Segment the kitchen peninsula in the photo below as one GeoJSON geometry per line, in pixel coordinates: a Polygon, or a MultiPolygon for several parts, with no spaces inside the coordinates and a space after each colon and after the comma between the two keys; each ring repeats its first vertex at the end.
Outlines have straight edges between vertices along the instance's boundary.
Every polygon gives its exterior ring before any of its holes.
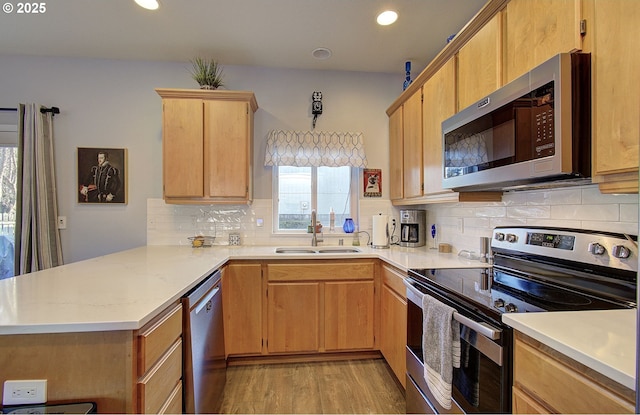
{"type": "MultiPolygon", "coordinates": [[[[367,260],[405,272],[409,268],[476,268],[483,265],[477,261],[463,259],[454,254],[444,254],[425,249],[394,248],[381,250],[361,246],[358,253],[328,253],[286,254],[276,253],[275,247],[261,246],[194,248],[183,246],[146,246],[0,281],[0,364],[3,368],[1,382],[10,379],[48,379],[49,401],[63,402],[75,400],[97,400],[99,412],[142,412],[144,397],[135,385],[149,375],[148,368],[141,366],[139,354],[146,335],[179,319],[180,312],[179,299],[214,271],[223,267],[230,261],[236,263],[247,261],[276,262],[318,260],[325,263],[334,260],[367,260]]],[[[634,364],[634,355],[622,360],[604,363],[624,366],[606,369],[605,373],[621,384],[628,384],[630,374],[626,367],[634,364]],[[624,379],[615,378],[617,372],[624,373],[624,379]]],[[[634,325],[609,334],[621,340],[614,347],[635,351],[634,325]]],[[[165,350],[180,346],[179,339],[170,338],[165,350]]],[[[178,389],[171,391],[172,396],[181,393],[178,389]]],[[[615,326],[603,330],[617,330],[615,326]]]]}
{"type": "Polygon", "coordinates": [[[143,412],[179,412],[181,407],[180,356],[182,347],[180,323],[182,319],[180,298],[213,272],[231,261],[237,264],[245,261],[280,262],[308,260],[327,263],[332,260],[355,261],[364,259],[376,265],[380,259],[400,270],[409,268],[478,267],[479,262],[461,259],[454,255],[402,248],[383,250],[361,247],[357,253],[338,253],[284,254],[275,252],[275,247],[263,246],[196,248],[184,246],[146,246],[0,281],[0,364],[3,368],[0,381],[26,379],[48,379],[48,401],[61,403],[82,400],[96,401],[99,412],[118,413],[143,412]],[[168,382],[153,382],[175,376],[175,388],[156,392],[157,386],[168,382]]]}

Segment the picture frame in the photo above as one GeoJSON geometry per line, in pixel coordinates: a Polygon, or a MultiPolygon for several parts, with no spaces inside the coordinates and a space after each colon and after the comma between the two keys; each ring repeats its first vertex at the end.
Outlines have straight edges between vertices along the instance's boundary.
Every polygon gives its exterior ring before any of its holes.
{"type": "Polygon", "coordinates": [[[364,197],[382,197],[382,173],[381,169],[364,169],[363,171],[364,197]]]}
{"type": "Polygon", "coordinates": [[[121,205],[127,203],[127,148],[87,147],[77,147],[77,203],[82,204],[116,204],[121,205]]]}

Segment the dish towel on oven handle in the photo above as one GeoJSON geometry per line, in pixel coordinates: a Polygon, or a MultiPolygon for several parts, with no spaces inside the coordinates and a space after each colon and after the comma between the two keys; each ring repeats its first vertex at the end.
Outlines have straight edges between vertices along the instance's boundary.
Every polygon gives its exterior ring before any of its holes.
{"type": "Polygon", "coordinates": [[[452,317],[456,310],[428,295],[424,295],[422,300],[423,310],[423,335],[422,339],[424,366],[424,376],[429,389],[440,405],[446,409],[451,409],[451,399],[453,372],[453,367],[460,367],[460,327],[458,322],[452,317]]]}

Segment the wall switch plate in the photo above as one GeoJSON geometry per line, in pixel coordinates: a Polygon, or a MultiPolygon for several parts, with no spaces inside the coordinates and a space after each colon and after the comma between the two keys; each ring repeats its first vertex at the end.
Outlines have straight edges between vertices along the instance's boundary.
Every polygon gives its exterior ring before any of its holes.
{"type": "Polygon", "coordinates": [[[47,399],[47,380],[8,380],[4,382],[3,395],[3,405],[36,404],[46,403],[47,399]]]}
{"type": "Polygon", "coordinates": [[[58,229],[66,229],[67,227],[67,217],[65,216],[58,216],[57,221],[57,225],[58,229]]]}

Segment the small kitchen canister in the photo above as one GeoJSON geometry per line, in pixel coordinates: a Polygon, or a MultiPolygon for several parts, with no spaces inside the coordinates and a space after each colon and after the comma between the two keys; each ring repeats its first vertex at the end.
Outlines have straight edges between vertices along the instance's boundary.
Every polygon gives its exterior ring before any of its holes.
{"type": "Polygon", "coordinates": [[[229,236],[229,245],[232,246],[239,246],[241,243],[240,238],[240,234],[238,233],[230,233],[229,236]]]}

